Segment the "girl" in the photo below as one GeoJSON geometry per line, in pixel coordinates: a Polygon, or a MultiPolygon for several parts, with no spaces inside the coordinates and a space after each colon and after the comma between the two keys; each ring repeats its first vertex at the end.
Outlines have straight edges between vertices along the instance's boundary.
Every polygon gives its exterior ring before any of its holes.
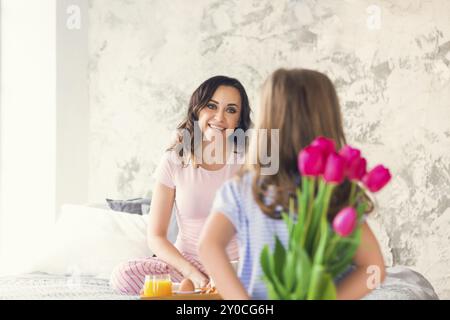
{"type": "MultiPolygon", "coordinates": [[[[246,164],[245,168],[238,178],[226,182],[217,193],[210,216],[201,236],[199,251],[200,257],[220,293],[224,299],[267,299],[267,289],[261,279],[263,274],[260,264],[260,253],[266,243],[273,251],[274,245],[274,237],[276,233],[286,247],[288,235],[286,226],[279,213],[283,210],[287,212],[289,197],[295,193],[296,184],[299,180],[297,165],[297,153],[308,145],[318,136],[323,136],[333,139],[336,143],[336,148],[340,148],[346,143],[338,100],[334,87],[328,77],[318,72],[307,70],[287,70],[281,69],[274,72],[266,82],[263,88],[261,103],[261,108],[255,129],[279,129],[279,141],[264,140],[252,140],[250,151],[262,147],[262,143],[279,144],[279,171],[274,175],[261,175],[262,164],[246,164]],[[236,234],[240,250],[239,279],[233,270],[225,254],[225,247],[236,234]]],[[[359,299],[370,291],[367,286],[367,266],[379,266],[380,278],[384,280],[384,262],[377,242],[367,223],[363,223],[361,243],[354,258],[355,270],[337,285],[337,299],[359,299]]],[[[350,190],[348,181],[335,190],[330,206],[329,220],[346,204],[350,190]]]]}
{"type": "MultiPolygon", "coordinates": [[[[247,95],[243,86],[238,80],[223,76],[217,76],[207,80],[196,89],[190,100],[186,118],[178,127],[178,135],[176,141],[165,153],[156,172],[156,185],[153,191],[147,234],[149,248],[155,253],[156,257],[148,257],[127,262],[118,266],[113,272],[110,283],[115,290],[127,294],[139,294],[144,284],[145,275],[153,274],[170,273],[172,281],[178,282],[185,278],[190,278],[197,287],[204,287],[210,281],[197,255],[197,248],[200,232],[210,211],[215,192],[223,182],[234,175],[241,165],[225,161],[228,155],[236,153],[236,148],[226,148],[226,143],[222,143],[223,149],[215,150],[216,154],[222,153],[224,155],[205,162],[207,148],[211,146],[213,138],[226,140],[228,133],[238,129],[247,130],[250,126],[250,108],[247,95]],[[175,208],[179,232],[174,245],[167,238],[167,231],[173,208],[175,208]],[[201,134],[200,139],[196,138],[197,133],[201,134]]],[[[231,241],[228,250],[229,259],[234,260],[238,258],[237,242],[231,241]]]]}

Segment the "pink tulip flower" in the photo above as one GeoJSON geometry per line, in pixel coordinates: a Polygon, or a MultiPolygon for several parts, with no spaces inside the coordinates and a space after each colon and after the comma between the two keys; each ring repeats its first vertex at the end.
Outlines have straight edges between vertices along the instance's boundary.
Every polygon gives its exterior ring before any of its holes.
{"type": "Polygon", "coordinates": [[[350,180],[355,181],[359,181],[365,176],[366,172],[366,170],[367,162],[365,158],[358,158],[353,161],[347,168],[347,175],[349,179],[350,180]]]}
{"type": "Polygon", "coordinates": [[[345,159],[339,155],[335,152],[330,153],[330,154],[327,159],[323,176],[325,181],[331,183],[339,184],[344,180],[345,174],[345,159]]]}
{"type": "Polygon", "coordinates": [[[365,159],[361,157],[361,153],[359,149],[353,148],[347,144],[340,150],[339,154],[345,159],[346,163],[346,174],[349,179],[353,181],[357,181],[361,180],[366,173],[366,165],[367,163],[365,159]]]}
{"type": "Polygon", "coordinates": [[[339,155],[340,155],[345,159],[347,164],[350,164],[357,159],[359,159],[361,156],[361,151],[348,145],[346,145],[339,151],[339,155]]]}
{"type": "Polygon", "coordinates": [[[342,237],[346,237],[350,235],[353,231],[356,225],[357,219],[357,214],[356,210],[352,207],[346,207],[339,212],[335,217],[332,224],[333,228],[336,233],[342,237]]]}
{"type": "Polygon", "coordinates": [[[362,181],[367,188],[372,192],[376,192],[383,188],[386,184],[390,181],[391,177],[389,170],[382,165],[378,165],[375,167],[363,177],[362,181]]]}
{"type": "Polygon", "coordinates": [[[329,154],[333,152],[335,152],[335,143],[333,140],[326,138],[322,136],[318,136],[310,145],[313,146],[318,147],[322,150],[325,161],[326,160],[329,154]]]}
{"type": "Polygon", "coordinates": [[[300,151],[298,158],[298,168],[300,172],[303,176],[312,176],[314,177],[322,174],[324,170],[324,165],[325,165],[322,151],[319,147],[309,146],[300,151]]]}

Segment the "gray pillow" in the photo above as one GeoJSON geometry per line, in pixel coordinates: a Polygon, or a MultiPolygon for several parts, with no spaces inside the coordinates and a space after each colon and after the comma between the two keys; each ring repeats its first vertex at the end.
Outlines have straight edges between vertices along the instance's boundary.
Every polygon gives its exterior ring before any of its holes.
{"type": "Polygon", "coordinates": [[[142,211],[142,207],[143,205],[147,205],[149,206],[151,201],[150,199],[142,198],[137,198],[133,199],[125,200],[120,200],[106,199],[107,202],[110,208],[115,211],[125,212],[134,214],[138,214],[142,215],[148,213],[142,211]]]}
{"type": "Polygon", "coordinates": [[[150,208],[150,204],[143,203],[141,206],[141,210],[143,215],[149,214],[150,208]]]}

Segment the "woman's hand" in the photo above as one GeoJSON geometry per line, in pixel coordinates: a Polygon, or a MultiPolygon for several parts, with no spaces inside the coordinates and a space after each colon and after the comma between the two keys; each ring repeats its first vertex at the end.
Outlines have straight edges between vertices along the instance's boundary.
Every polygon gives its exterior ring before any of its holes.
{"type": "Polygon", "coordinates": [[[184,278],[189,278],[194,284],[196,289],[197,288],[205,288],[209,283],[209,278],[203,273],[193,266],[191,266],[187,271],[183,273],[184,278]]]}

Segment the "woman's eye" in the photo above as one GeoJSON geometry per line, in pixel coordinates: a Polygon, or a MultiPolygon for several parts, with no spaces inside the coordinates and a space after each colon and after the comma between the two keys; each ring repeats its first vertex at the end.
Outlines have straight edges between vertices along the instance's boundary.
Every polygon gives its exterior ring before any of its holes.
{"type": "Polygon", "coordinates": [[[236,110],[233,108],[229,108],[227,111],[230,113],[236,113],[236,110]]]}
{"type": "Polygon", "coordinates": [[[215,109],[216,107],[216,105],[212,104],[207,104],[207,107],[210,109],[215,109]]]}

